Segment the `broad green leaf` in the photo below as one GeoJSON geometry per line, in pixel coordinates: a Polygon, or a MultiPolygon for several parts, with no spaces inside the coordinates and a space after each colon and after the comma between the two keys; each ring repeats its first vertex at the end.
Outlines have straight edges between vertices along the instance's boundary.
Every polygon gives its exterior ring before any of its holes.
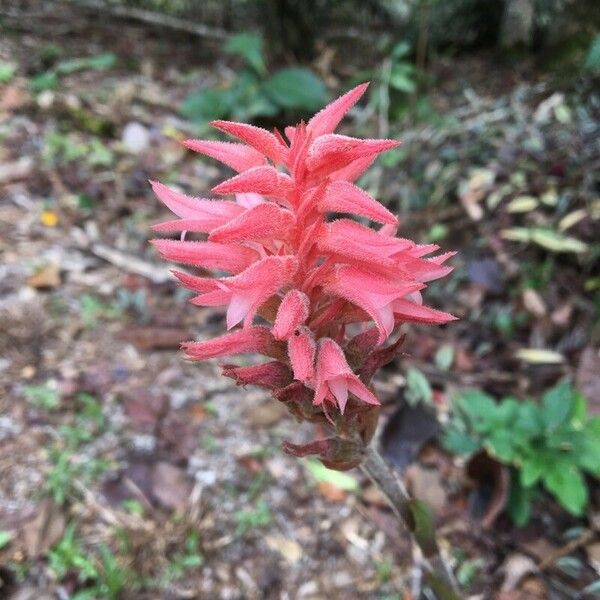
{"type": "Polygon", "coordinates": [[[401,92],[409,94],[413,93],[416,89],[416,83],[413,76],[414,74],[412,68],[408,65],[401,64],[394,67],[390,75],[389,85],[394,89],[401,92]]]}
{"type": "Polygon", "coordinates": [[[584,70],[597,73],[600,72],[600,33],[594,39],[590,47],[585,60],[584,66],[584,70]]]}
{"type": "Polygon", "coordinates": [[[2,62],[0,64],[0,84],[5,84],[9,82],[13,77],[16,71],[16,67],[14,65],[2,62]]]}
{"type": "Polygon", "coordinates": [[[544,475],[544,482],[545,486],[556,498],[563,507],[572,514],[576,516],[581,516],[588,501],[588,494],[585,481],[579,469],[570,463],[562,461],[555,461],[544,475]]]}
{"type": "Polygon", "coordinates": [[[525,488],[519,484],[517,475],[513,472],[511,475],[511,485],[509,498],[507,508],[508,513],[514,523],[518,526],[523,526],[528,522],[531,512],[531,503],[534,492],[533,488],[525,488]]]}
{"type": "Polygon", "coordinates": [[[560,425],[569,421],[574,407],[574,397],[573,390],[569,382],[565,380],[561,382],[544,394],[542,400],[544,422],[548,431],[554,430],[560,425]]]}
{"type": "Polygon", "coordinates": [[[451,367],[454,360],[454,349],[452,345],[449,344],[445,344],[440,347],[436,353],[435,358],[435,363],[438,368],[442,370],[447,371],[451,367]]]}
{"type": "Polygon", "coordinates": [[[431,404],[433,396],[431,387],[426,377],[422,372],[415,368],[408,369],[406,379],[407,383],[405,393],[405,397],[409,404],[413,406],[419,403],[431,404]]]}
{"type": "Polygon", "coordinates": [[[525,348],[519,350],[515,353],[515,357],[530,364],[559,364],[565,361],[562,354],[551,350],[532,348],[525,348]]]}
{"type": "Polygon", "coordinates": [[[491,431],[488,439],[484,445],[492,455],[498,458],[502,462],[511,463],[515,460],[516,456],[513,434],[508,428],[497,428],[491,431]]]}
{"type": "Polygon", "coordinates": [[[102,70],[110,68],[114,66],[116,62],[116,56],[112,53],[103,53],[90,57],[71,59],[58,63],[54,70],[57,74],[64,75],[73,73],[78,71],[90,69],[95,70],[102,70]]]}
{"type": "Polygon", "coordinates": [[[9,544],[12,538],[11,534],[8,531],[0,530],[0,550],[2,549],[9,544]]]}
{"type": "Polygon", "coordinates": [[[433,556],[437,551],[437,543],[435,533],[435,528],[433,515],[430,508],[423,502],[417,499],[410,500],[409,508],[414,522],[413,533],[421,549],[426,556],[433,556]]]}
{"type": "Polygon", "coordinates": [[[513,430],[515,434],[524,441],[532,437],[538,436],[544,432],[544,422],[541,409],[539,405],[530,401],[524,401],[519,407],[514,423],[513,430]]]}
{"type": "Polygon", "coordinates": [[[262,74],[266,72],[263,55],[263,39],[258,35],[250,33],[240,33],[229,38],[223,49],[230,54],[236,54],[242,57],[250,67],[254,69],[257,73],[262,74]]]}
{"type": "Polygon", "coordinates": [[[33,92],[39,92],[56,89],[58,86],[58,76],[53,72],[46,72],[48,73],[43,73],[34,77],[30,80],[29,84],[33,92]]]}
{"type": "Polygon", "coordinates": [[[406,56],[410,53],[411,48],[409,43],[405,41],[401,41],[394,46],[390,54],[392,58],[397,59],[402,58],[406,56]]]}
{"type": "Polygon", "coordinates": [[[231,98],[229,90],[208,89],[189,94],[184,100],[181,106],[180,111],[183,116],[192,121],[204,124],[208,121],[225,117],[231,112],[231,98]]]}
{"type": "Polygon", "coordinates": [[[355,491],[359,489],[358,481],[352,476],[346,473],[335,470],[329,469],[323,465],[319,460],[306,460],[305,464],[308,470],[317,482],[326,482],[342,490],[351,491],[355,491]]]}
{"type": "Polygon", "coordinates": [[[577,464],[584,469],[596,477],[600,478],[600,436],[597,435],[591,430],[587,428],[580,434],[582,441],[582,450],[576,454],[577,464]]]}
{"type": "Polygon", "coordinates": [[[478,450],[481,446],[480,442],[467,434],[458,430],[459,429],[453,427],[448,430],[444,436],[443,440],[443,444],[446,449],[454,454],[463,455],[471,454],[478,450]]]}
{"type": "Polygon", "coordinates": [[[544,461],[543,455],[535,454],[524,459],[523,459],[520,471],[520,483],[525,487],[530,487],[537,483],[542,476],[547,466],[544,461]]]}
{"type": "Polygon", "coordinates": [[[329,96],[326,88],[322,80],[308,70],[300,68],[286,68],[278,71],[263,84],[263,91],[273,102],[282,107],[288,109],[309,111],[318,109],[328,102],[329,96]]]}
{"type": "Polygon", "coordinates": [[[481,391],[477,390],[468,390],[463,392],[457,400],[457,405],[470,421],[474,429],[479,432],[485,432],[489,430],[489,422],[491,417],[496,414],[497,406],[493,398],[481,391]]]}

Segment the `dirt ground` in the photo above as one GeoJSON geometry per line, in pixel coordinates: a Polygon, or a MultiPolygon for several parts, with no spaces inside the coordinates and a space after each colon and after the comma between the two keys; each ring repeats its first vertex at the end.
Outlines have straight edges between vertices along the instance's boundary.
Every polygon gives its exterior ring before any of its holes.
{"type": "MultiPolygon", "coordinates": [[[[357,469],[342,481],[328,479],[310,463],[282,454],[281,441],[308,442],[314,435],[259,389],[243,390],[221,376],[217,363],[186,363],[177,348],[182,340],[209,338],[224,329],[221,312],[192,307],[148,242],[151,225],[166,216],[146,180],[159,178],[202,196],[225,174],[218,165],[187,152],[179,142],[196,133],[176,112],[186,92],[228,78],[228,60],[213,42],[122,20],[98,19],[65,7],[48,16],[5,21],[0,33],[0,61],[16,66],[16,74],[0,87],[0,533],[0,597],[35,600],[79,598],[321,599],[409,599],[421,590],[417,560],[406,533],[398,528],[383,498],[357,469]],[[56,89],[32,92],[31,82],[55,52],[63,59],[95,55],[112,51],[118,60],[107,69],[84,69],[62,76],[56,89]]],[[[431,381],[438,418],[446,420],[454,391],[474,386],[499,396],[535,397],[565,374],[572,377],[587,396],[591,412],[600,415],[600,332],[598,325],[600,150],[599,103],[583,88],[560,89],[530,64],[498,64],[485,55],[436,61],[427,119],[390,124],[390,135],[405,141],[397,163],[377,167],[367,184],[401,214],[402,235],[425,241],[441,235],[443,248],[459,250],[453,275],[428,289],[430,304],[458,315],[461,321],[442,328],[410,328],[402,360],[383,372],[375,383],[384,404],[383,452],[396,465],[414,459],[402,474],[410,489],[430,504],[439,523],[441,540],[469,596],[485,598],[576,598],[600,576],[600,485],[590,479],[591,505],[584,519],[570,517],[548,497],[541,498],[529,525],[516,529],[504,513],[507,488],[488,473],[481,482],[467,476],[464,462],[442,451],[429,412],[414,412],[417,434],[411,440],[402,414],[406,368],[417,367],[431,381]],[[589,249],[582,254],[507,239],[506,229],[557,223],[577,210],[567,233],[589,249]],[[543,199],[539,207],[524,216],[509,203],[525,195],[543,199]],[[451,365],[443,369],[434,359],[439,346],[451,347],[451,365]],[[524,354],[522,349],[552,351],[555,360],[524,354]]],[[[377,136],[379,120],[362,107],[342,126],[356,135],[377,136]]],[[[326,81],[341,88],[348,65],[329,65],[326,81]]]]}

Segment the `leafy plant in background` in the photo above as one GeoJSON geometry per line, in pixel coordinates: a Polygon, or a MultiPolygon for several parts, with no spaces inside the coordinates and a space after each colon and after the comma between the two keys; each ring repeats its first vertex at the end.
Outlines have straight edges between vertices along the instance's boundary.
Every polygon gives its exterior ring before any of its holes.
{"type": "Polygon", "coordinates": [[[480,391],[466,391],[456,398],[453,417],[444,437],[445,447],[454,453],[468,455],[483,449],[499,461],[510,466],[512,470],[509,514],[517,525],[528,522],[531,511],[531,502],[540,484],[568,511],[575,516],[581,516],[589,500],[583,472],[600,478],[600,417],[588,418],[586,399],[567,382],[563,381],[545,393],[540,402],[522,401],[509,397],[497,402],[490,396],[480,391]]]}
{"type": "Polygon", "coordinates": [[[84,70],[105,70],[114,66],[116,62],[116,56],[111,53],[103,53],[91,57],[77,58],[67,60],[59,62],[52,68],[32,78],[29,83],[32,91],[37,92],[56,89],[59,85],[61,77],[67,75],[84,70]]]}
{"type": "Polygon", "coordinates": [[[244,66],[228,85],[193,92],[186,97],[181,107],[181,113],[187,118],[202,125],[213,119],[230,118],[249,120],[259,117],[271,117],[285,111],[304,112],[314,111],[327,101],[328,95],[325,85],[317,76],[303,68],[283,68],[270,75],[265,64],[262,38],[258,35],[247,33],[240,33],[229,38],[224,47],[225,52],[242,58],[244,66]]]}

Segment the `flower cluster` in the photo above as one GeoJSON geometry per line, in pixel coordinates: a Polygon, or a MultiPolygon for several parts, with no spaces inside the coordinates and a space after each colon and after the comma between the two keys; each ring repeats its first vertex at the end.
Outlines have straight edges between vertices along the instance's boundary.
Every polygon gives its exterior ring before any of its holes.
{"type": "MultiPolygon", "coordinates": [[[[178,218],[153,227],[160,233],[181,232],[181,239],[154,239],[153,244],[166,259],[203,269],[200,274],[173,272],[183,285],[197,294],[190,302],[200,306],[226,306],[227,333],[214,339],[182,344],[189,359],[200,360],[251,352],[263,354],[273,360],[259,365],[245,366],[223,365],[223,373],[241,385],[254,384],[268,388],[296,417],[335,426],[339,440],[358,431],[364,443],[372,434],[377,398],[368,385],[374,370],[394,358],[399,341],[385,346],[400,324],[407,322],[442,324],[455,318],[451,315],[422,305],[421,293],[427,282],[446,275],[451,269],[443,264],[453,253],[429,256],[439,248],[396,237],[398,218],[353,182],[370,166],[379,154],[398,145],[395,140],[359,139],[333,133],[346,112],[360,99],[369,84],[362,84],[335,100],[305,123],[273,132],[243,123],[216,121],[211,124],[243,143],[191,140],[185,146],[230,166],[238,174],[213,188],[214,194],[234,196],[235,200],[200,199],[187,196],[153,181],[154,192],[178,218]],[[197,241],[185,240],[187,234],[206,234],[197,241]],[[379,224],[378,229],[367,226],[365,220],[379,224]]],[[[301,448],[288,445],[288,450],[299,454],[312,451],[314,446],[301,448]]],[[[314,451],[323,454],[321,446],[314,451]]]]}

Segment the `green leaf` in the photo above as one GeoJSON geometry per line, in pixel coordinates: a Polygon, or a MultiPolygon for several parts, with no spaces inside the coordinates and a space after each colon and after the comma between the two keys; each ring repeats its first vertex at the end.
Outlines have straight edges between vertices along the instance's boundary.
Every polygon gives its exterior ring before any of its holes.
{"type": "Polygon", "coordinates": [[[471,454],[480,449],[481,443],[469,435],[453,427],[448,430],[444,436],[443,440],[443,444],[446,449],[454,454],[463,455],[471,454]]]}
{"type": "Polygon", "coordinates": [[[523,459],[520,471],[520,483],[525,487],[530,487],[539,481],[547,467],[543,460],[543,456],[539,454],[535,454],[524,459],[523,459]]]}
{"type": "Polygon", "coordinates": [[[389,83],[390,87],[400,92],[410,94],[416,91],[416,84],[413,75],[412,69],[408,68],[404,68],[408,65],[397,65],[392,70],[389,83]]]}
{"type": "Polygon", "coordinates": [[[437,545],[435,533],[435,528],[433,515],[431,509],[423,502],[417,499],[412,499],[409,504],[409,508],[413,519],[413,533],[421,549],[426,557],[434,555],[437,551],[437,545]]]}
{"type": "Polygon", "coordinates": [[[93,70],[104,70],[112,67],[115,65],[117,58],[113,53],[103,53],[91,57],[77,58],[60,62],[55,68],[54,70],[57,74],[64,75],[70,74],[78,71],[90,69],[93,70]]]}
{"type": "Polygon", "coordinates": [[[555,429],[560,425],[568,422],[573,411],[575,398],[571,385],[568,381],[564,380],[545,393],[542,398],[543,416],[547,431],[551,431],[555,429]]]}
{"type": "Polygon", "coordinates": [[[490,436],[484,445],[491,453],[501,461],[506,463],[510,463],[514,461],[516,457],[513,435],[510,429],[502,428],[496,428],[495,430],[491,431],[490,436]]]}
{"type": "Polygon", "coordinates": [[[231,98],[229,90],[208,89],[189,94],[184,100],[179,110],[183,116],[192,121],[201,123],[226,117],[230,112],[232,107],[231,98]]]}
{"type": "Polygon", "coordinates": [[[600,72],[600,33],[593,40],[586,57],[584,65],[584,70],[597,73],[600,72]]]}
{"type": "Polygon", "coordinates": [[[588,493],[585,481],[579,469],[570,463],[563,461],[556,461],[550,465],[548,470],[544,476],[544,482],[545,486],[556,498],[563,507],[572,514],[576,516],[581,516],[588,501],[588,493]]]}
{"type": "Polygon", "coordinates": [[[483,433],[489,430],[489,425],[491,417],[497,413],[497,405],[492,397],[479,390],[468,390],[463,392],[457,400],[457,406],[465,415],[469,420],[473,428],[478,432],[483,433]]]}
{"type": "Polygon", "coordinates": [[[230,54],[236,54],[240,56],[245,60],[247,64],[259,74],[264,74],[266,71],[263,55],[263,41],[260,35],[249,33],[242,33],[231,36],[222,50],[230,54]]]}
{"type": "Polygon", "coordinates": [[[58,76],[53,72],[46,72],[48,73],[43,73],[34,77],[30,80],[29,84],[33,92],[39,92],[56,89],[58,86],[58,76]]]}
{"type": "Polygon", "coordinates": [[[406,56],[410,53],[411,48],[409,43],[405,41],[401,41],[394,46],[390,54],[392,58],[397,59],[402,58],[406,56]]]}
{"type": "Polygon", "coordinates": [[[407,370],[405,398],[412,407],[418,403],[431,404],[433,396],[431,387],[426,377],[422,372],[415,368],[411,368],[407,370]]]}
{"type": "Polygon", "coordinates": [[[600,479],[600,435],[597,435],[590,426],[588,422],[588,426],[580,433],[583,447],[580,451],[576,453],[576,459],[579,466],[600,479]]]}
{"type": "Polygon", "coordinates": [[[329,469],[323,465],[319,460],[306,460],[305,464],[312,477],[318,482],[326,482],[342,490],[349,491],[356,491],[360,488],[357,480],[349,474],[335,470],[329,469]]]}
{"type": "Polygon", "coordinates": [[[287,68],[278,71],[265,82],[262,89],[269,98],[278,105],[286,109],[303,110],[309,111],[318,109],[328,102],[329,96],[324,83],[316,76],[308,70],[300,68],[287,68]]]}
{"type": "Polygon", "coordinates": [[[525,488],[520,485],[516,472],[511,472],[511,485],[508,503],[507,507],[507,511],[513,522],[518,526],[523,526],[528,522],[531,514],[531,503],[534,492],[533,488],[525,488]]]}
{"type": "Polygon", "coordinates": [[[0,65],[0,84],[5,84],[9,82],[13,78],[16,71],[16,67],[14,65],[2,62],[0,65]]]}
{"type": "Polygon", "coordinates": [[[0,550],[7,546],[10,542],[12,538],[11,534],[8,531],[0,530],[0,550]]]}
{"type": "Polygon", "coordinates": [[[435,363],[438,368],[442,370],[447,371],[451,367],[454,360],[454,349],[452,345],[449,344],[445,344],[440,347],[436,353],[435,358],[435,363]]]}

